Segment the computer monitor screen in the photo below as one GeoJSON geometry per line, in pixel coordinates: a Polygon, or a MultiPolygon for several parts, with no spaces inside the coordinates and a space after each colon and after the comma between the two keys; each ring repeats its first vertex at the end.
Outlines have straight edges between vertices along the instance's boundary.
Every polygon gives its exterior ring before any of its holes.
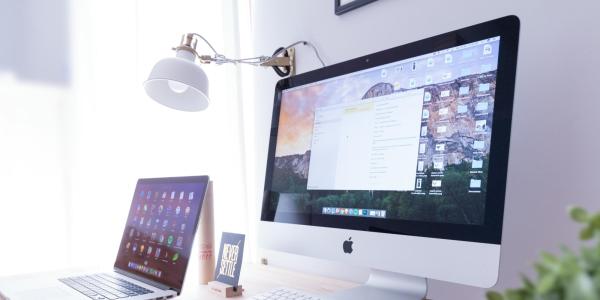
{"type": "Polygon", "coordinates": [[[186,271],[202,205],[208,182],[208,178],[204,176],[193,177],[142,179],[138,181],[115,265],[116,268],[148,278],[181,291],[186,271]]]}
{"type": "Polygon", "coordinates": [[[494,243],[499,243],[507,160],[513,85],[509,75],[499,79],[499,69],[517,53],[503,53],[504,38],[499,35],[480,36],[473,34],[467,38],[449,36],[384,51],[280,82],[277,86],[262,215],[262,221],[268,221],[494,243]]]}

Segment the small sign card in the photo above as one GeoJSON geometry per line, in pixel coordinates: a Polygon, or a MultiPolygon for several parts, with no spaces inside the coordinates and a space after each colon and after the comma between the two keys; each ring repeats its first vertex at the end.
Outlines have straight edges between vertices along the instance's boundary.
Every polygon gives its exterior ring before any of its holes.
{"type": "Polygon", "coordinates": [[[221,242],[218,258],[215,271],[215,281],[227,284],[236,287],[238,286],[242,263],[245,237],[245,235],[241,234],[223,232],[221,242]]]}

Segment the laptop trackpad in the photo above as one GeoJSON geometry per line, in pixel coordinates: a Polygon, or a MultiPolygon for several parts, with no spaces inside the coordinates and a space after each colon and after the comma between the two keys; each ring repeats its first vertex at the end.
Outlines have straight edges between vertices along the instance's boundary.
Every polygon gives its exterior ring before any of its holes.
{"type": "Polygon", "coordinates": [[[50,300],[67,299],[82,299],[82,297],[77,297],[72,294],[65,291],[58,287],[53,287],[51,288],[47,288],[35,289],[21,292],[10,298],[12,300],[17,300],[21,299],[25,300],[34,299],[45,299],[50,300]]]}

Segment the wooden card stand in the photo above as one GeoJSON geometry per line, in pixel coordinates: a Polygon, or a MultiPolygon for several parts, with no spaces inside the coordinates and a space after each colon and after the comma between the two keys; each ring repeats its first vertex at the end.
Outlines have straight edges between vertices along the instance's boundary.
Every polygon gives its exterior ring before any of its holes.
{"type": "Polygon", "coordinates": [[[208,284],[209,290],[213,293],[221,296],[225,298],[237,297],[242,295],[244,290],[241,284],[236,287],[217,281],[209,281],[208,284]]]}

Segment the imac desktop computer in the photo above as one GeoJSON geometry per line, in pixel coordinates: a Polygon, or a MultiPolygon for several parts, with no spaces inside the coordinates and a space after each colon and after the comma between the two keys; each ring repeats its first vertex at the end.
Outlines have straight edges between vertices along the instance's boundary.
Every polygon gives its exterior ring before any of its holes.
{"type": "Polygon", "coordinates": [[[421,299],[425,296],[427,278],[486,288],[495,285],[498,277],[519,32],[519,19],[513,15],[479,24],[280,80],[276,86],[259,235],[260,247],[370,268],[370,278],[364,285],[332,296],[341,299],[421,299]]]}

